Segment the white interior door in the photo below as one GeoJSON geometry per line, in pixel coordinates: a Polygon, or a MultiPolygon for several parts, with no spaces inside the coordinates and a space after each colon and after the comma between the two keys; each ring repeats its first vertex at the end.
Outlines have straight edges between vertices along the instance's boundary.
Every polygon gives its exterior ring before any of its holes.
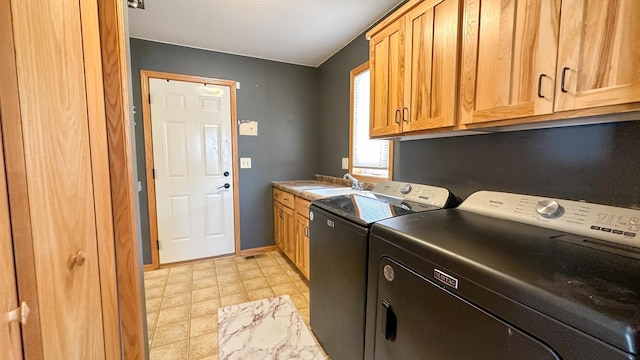
{"type": "Polygon", "coordinates": [[[234,233],[234,218],[232,157],[231,108],[230,88],[225,86],[150,78],[149,83],[155,179],[159,250],[159,259],[161,264],[176,262],[233,253],[235,248],[234,233]]]}

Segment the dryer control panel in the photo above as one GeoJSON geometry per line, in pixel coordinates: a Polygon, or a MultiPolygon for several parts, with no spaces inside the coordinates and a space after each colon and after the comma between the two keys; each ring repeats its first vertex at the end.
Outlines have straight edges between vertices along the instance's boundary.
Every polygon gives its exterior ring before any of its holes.
{"type": "Polygon", "coordinates": [[[640,210],[630,209],[576,201],[541,197],[537,196],[489,191],[478,191],[465,200],[458,209],[487,216],[514,221],[617,243],[640,248],[640,210]]]}
{"type": "Polygon", "coordinates": [[[451,195],[448,189],[434,186],[385,180],[378,183],[372,191],[375,194],[417,203],[429,205],[441,208],[446,205],[451,195]]]}

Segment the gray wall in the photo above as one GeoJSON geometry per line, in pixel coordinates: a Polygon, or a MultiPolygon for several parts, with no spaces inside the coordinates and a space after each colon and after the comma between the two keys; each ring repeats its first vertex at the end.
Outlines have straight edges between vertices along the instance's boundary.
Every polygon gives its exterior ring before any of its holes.
{"type": "MultiPolygon", "coordinates": [[[[140,109],[139,69],[146,69],[228,79],[240,81],[242,86],[238,93],[238,119],[258,120],[259,124],[259,137],[239,137],[239,156],[253,158],[253,169],[240,170],[241,247],[245,249],[273,244],[270,182],[275,180],[310,179],[316,173],[342,177],[341,158],[348,156],[349,94],[349,71],[368,59],[368,43],[362,34],[316,69],[132,39],[131,46],[135,106],[140,109]]],[[[640,207],[640,152],[638,148],[640,136],[640,122],[630,122],[511,132],[438,139],[395,142],[394,180],[446,186],[462,199],[480,189],[518,192],[589,201],[622,206],[640,207]]],[[[146,206],[146,183],[140,200],[145,263],[149,263],[148,218],[146,206]]],[[[136,142],[143,144],[141,111],[136,114],[136,142]]],[[[144,164],[143,148],[138,146],[138,164],[144,164]]],[[[144,169],[139,167],[138,176],[144,181],[144,169]]]]}
{"type": "Polygon", "coordinates": [[[437,185],[446,187],[459,197],[463,198],[480,189],[521,193],[585,201],[619,206],[640,208],[640,155],[640,121],[546,129],[402,142],[396,146],[398,158],[394,165],[395,179],[405,181],[437,185]]]}
{"type": "Polygon", "coordinates": [[[341,158],[349,156],[349,143],[350,79],[350,70],[369,60],[369,44],[362,33],[344,48],[318,67],[319,103],[318,113],[319,117],[318,149],[319,153],[319,163],[318,172],[325,175],[341,176],[348,171],[341,168],[341,158]]]}
{"type": "Polygon", "coordinates": [[[252,157],[252,169],[240,169],[239,177],[241,240],[241,248],[245,249],[273,245],[273,234],[271,192],[271,182],[277,180],[311,179],[317,171],[318,128],[317,105],[317,73],[315,68],[301,66],[170,45],[131,38],[131,61],[134,105],[137,110],[135,116],[135,131],[137,146],[138,177],[142,182],[143,189],[140,193],[143,252],[145,263],[150,263],[149,234],[146,179],[144,172],[144,140],[141,99],[140,76],[141,69],[233,80],[241,82],[241,89],[237,91],[237,110],[238,120],[258,120],[258,136],[238,136],[239,157],[252,157]]]}

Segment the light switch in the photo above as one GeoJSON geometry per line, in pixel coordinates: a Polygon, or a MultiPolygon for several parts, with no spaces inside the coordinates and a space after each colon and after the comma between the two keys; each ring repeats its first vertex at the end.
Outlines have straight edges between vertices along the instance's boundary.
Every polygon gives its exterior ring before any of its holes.
{"type": "Polygon", "coordinates": [[[349,166],[349,158],[342,158],[342,169],[348,170],[349,166]]]}
{"type": "Polygon", "coordinates": [[[240,167],[243,168],[250,168],[252,167],[251,162],[251,158],[240,158],[240,167]]]}

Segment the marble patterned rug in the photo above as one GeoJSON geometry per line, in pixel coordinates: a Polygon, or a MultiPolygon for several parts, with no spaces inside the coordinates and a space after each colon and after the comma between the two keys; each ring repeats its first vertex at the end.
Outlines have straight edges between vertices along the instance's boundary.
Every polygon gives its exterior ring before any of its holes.
{"type": "Polygon", "coordinates": [[[218,309],[219,355],[220,360],[250,360],[325,359],[325,356],[317,344],[288,295],[264,299],[225,307],[218,309]]]}

